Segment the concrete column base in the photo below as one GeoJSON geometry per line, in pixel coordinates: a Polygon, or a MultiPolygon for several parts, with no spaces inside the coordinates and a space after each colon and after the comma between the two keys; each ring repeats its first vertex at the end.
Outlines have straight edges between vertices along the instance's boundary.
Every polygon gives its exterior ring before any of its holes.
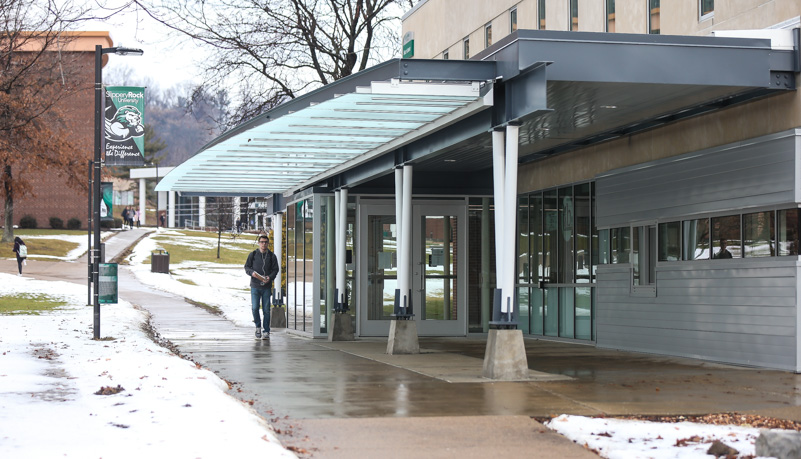
{"type": "Polygon", "coordinates": [[[270,325],[271,329],[276,328],[286,328],[287,324],[286,320],[286,309],[282,306],[272,306],[270,314],[270,325]]]}
{"type": "Polygon", "coordinates": [[[506,330],[490,329],[484,359],[482,376],[494,380],[519,380],[528,379],[528,368],[522,330],[506,330]]]}
{"type": "Polygon", "coordinates": [[[391,355],[410,354],[420,354],[417,329],[415,320],[391,320],[387,349],[387,354],[391,355]]]}
{"type": "Polygon", "coordinates": [[[354,330],[352,316],[346,313],[340,313],[334,312],[331,317],[331,322],[328,334],[328,341],[332,342],[335,341],[354,341],[354,330]]]}

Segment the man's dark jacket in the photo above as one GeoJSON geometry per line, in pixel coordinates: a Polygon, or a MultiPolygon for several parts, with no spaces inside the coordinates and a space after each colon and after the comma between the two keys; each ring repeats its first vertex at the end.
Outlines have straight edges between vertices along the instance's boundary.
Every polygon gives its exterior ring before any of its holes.
{"type": "Polygon", "coordinates": [[[253,288],[272,288],[273,281],[277,275],[280,267],[278,263],[277,258],[274,253],[268,250],[263,254],[257,249],[250,253],[247,258],[246,262],[244,266],[246,273],[251,277],[250,286],[253,288]],[[262,275],[270,276],[270,282],[262,286],[260,280],[252,276],[254,271],[262,275]]]}

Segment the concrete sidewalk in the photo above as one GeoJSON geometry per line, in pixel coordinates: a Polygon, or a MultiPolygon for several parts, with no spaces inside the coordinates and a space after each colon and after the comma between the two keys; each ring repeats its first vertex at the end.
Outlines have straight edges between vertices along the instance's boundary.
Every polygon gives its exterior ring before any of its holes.
{"type": "MultiPolygon", "coordinates": [[[[185,355],[235,384],[230,394],[247,401],[278,430],[282,442],[309,457],[484,457],[491,455],[542,457],[595,457],[590,452],[552,432],[531,418],[567,413],[585,415],[648,415],[701,414],[738,411],[801,421],[801,377],[791,373],[729,366],[699,361],[597,349],[591,346],[527,339],[526,346],[532,379],[522,382],[493,382],[480,377],[486,340],[482,338],[420,338],[421,354],[416,356],[391,356],[384,354],[387,339],[365,339],[344,343],[330,343],[276,330],[270,341],[253,341],[252,327],[241,327],[185,302],[182,298],[141,285],[123,265],[120,276],[120,297],[151,311],[153,325],[185,355]]],[[[33,260],[24,274],[39,278],[86,282],[86,263],[54,263],[33,260]]],[[[146,233],[142,229],[117,233],[106,245],[107,259],[146,233]]],[[[2,260],[0,271],[15,272],[14,260],[2,260]]]]}

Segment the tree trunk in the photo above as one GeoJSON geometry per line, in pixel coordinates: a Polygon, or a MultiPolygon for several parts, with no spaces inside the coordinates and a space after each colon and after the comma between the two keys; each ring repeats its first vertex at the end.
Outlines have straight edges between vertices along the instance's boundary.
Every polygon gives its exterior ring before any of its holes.
{"type": "Polygon", "coordinates": [[[5,165],[3,172],[3,178],[5,199],[4,214],[4,228],[1,242],[13,242],[14,238],[13,225],[13,194],[11,165],[5,165]]]}

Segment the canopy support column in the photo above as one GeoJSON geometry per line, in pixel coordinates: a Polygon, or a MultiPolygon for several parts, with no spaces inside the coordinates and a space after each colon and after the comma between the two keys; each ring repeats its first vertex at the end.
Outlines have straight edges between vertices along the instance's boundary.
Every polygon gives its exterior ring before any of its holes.
{"type": "Polygon", "coordinates": [[[515,288],[515,276],[517,193],[518,143],[519,125],[507,124],[505,130],[497,129],[492,132],[495,214],[496,284],[492,316],[483,366],[483,376],[491,379],[502,380],[524,380],[528,378],[528,368],[522,331],[517,328],[518,304],[515,288]]]}
{"type": "Polygon", "coordinates": [[[141,225],[146,225],[146,178],[139,178],[139,203],[140,221],[139,219],[141,225]]]}
{"type": "Polygon", "coordinates": [[[348,190],[344,188],[335,192],[336,220],[336,231],[335,235],[336,239],[336,298],[334,309],[336,313],[343,313],[348,311],[346,285],[346,252],[347,212],[348,190]]]}
{"type": "Polygon", "coordinates": [[[412,165],[405,165],[401,168],[397,168],[395,173],[396,181],[396,228],[397,232],[396,245],[398,288],[395,293],[395,303],[391,321],[387,347],[387,354],[419,354],[419,344],[416,323],[414,319],[411,287],[412,237],[412,165]]]}

